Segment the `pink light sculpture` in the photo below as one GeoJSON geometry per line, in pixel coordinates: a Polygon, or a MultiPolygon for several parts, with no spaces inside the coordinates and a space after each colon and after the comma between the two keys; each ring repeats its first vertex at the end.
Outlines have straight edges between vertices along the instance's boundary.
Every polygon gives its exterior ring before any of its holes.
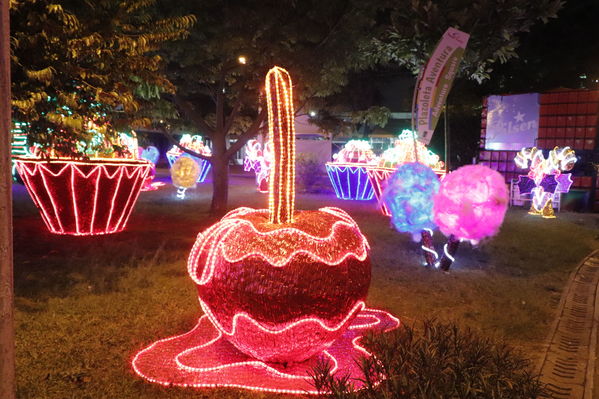
{"type": "Polygon", "coordinates": [[[245,147],[246,153],[246,157],[244,160],[244,170],[249,171],[254,170],[256,175],[257,190],[262,193],[268,193],[270,172],[272,160],[272,153],[269,142],[265,143],[264,148],[262,148],[262,144],[258,141],[253,139],[254,140],[249,140],[245,147]]]}
{"type": "Polygon", "coordinates": [[[245,150],[246,155],[244,159],[244,171],[248,172],[253,170],[256,171],[259,166],[259,160],[262,156],[262,145],[257,139],[251,139],[246,143],[245,150]]]}
{"type": "Polygon", "coordinates": [[[190,333],[157,342],[137,354],[133,361],[134,371],[148,380],[166,385],[175,384],[186,386],[231,386],[268,391],[294,393],[315,393],[308,373],[318,358],[331,362],[335,371],[351,377],[359,385],[360,372],[355,363],[356,356],[370,355],[358,344],[360,336],[368,329],[387,330],[398,326],[398,320],[385,312],[367,309],[364,302],[370,281],[369,245],[356,223],[346,212],[335,208],[323,208],[317,211],[296,211],[294,186],[295,170],[295,137],[292,86],[289,74],[283,68],[273,67],[265,78],[269,121],[269,140],[273,153],[269,192],[269,209],[239,208],[229,213],[218,223],[199,234],[188,260],[188,272],[197,286],[200,305],[205,315],[190,333]]]}
{"type": "Polygon", "coordinates": [[[509,195],[503,176],[491,168],[481,165],[468,165],[460,168],[447,175],[442,181],[439,191],[434,198],[434,207],[435,221],[442,233],[448,236],[449,240],[444,249],[444,256],[441,260],[441,269],[447,270],[454,259],[453,257],[461,240],[469,240],[474,244],[485,238],[493,236],[498,232],[507,210],[509,195]]]}

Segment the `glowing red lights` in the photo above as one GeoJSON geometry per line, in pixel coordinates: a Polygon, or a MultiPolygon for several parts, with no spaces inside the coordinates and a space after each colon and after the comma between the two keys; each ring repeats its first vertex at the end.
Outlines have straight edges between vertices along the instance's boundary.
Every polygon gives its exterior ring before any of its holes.
{"type": "Polygon", "coordinates": [[[370,281],[370,262],[368,256],[368,243],[353,220],[343,211],[333,208],[324,208],[317,211],[295,212],[293,224],[277,225],[268,222],[269,211],[241,208],[225,216],[223,220],[200,235],[190,255],[188,265],[190,276],[196,282],[202,308],[211,321],[228,340],[242,352],[264,361],[277,362],[301,362],[321,352],[340,336],[363,306],[370,281]]]}
{"type": "Polygon", "coordinates": [[[124,229],[143,184],[151,169],[150,162],[143,160],[121,159],[107,159],[84,161],[76,161],[68,159],[53,159],[49,161],[36,158],[23,158],[15,158],[18,171],[42,217],[49,231],[56,234],[77,235],[93,235],[117,233],[124,229]]]}
{"type": "Polygon", "coordinates": [[[222,333],[209,321],[207,316],[202,316],[195,327],[188,333],[158,341],[136,354],[132,362],[133,370],[143,378],[149,381],[167,386],[194,387],[231,387],[262,391],[296,394],[317,394],[309,374],[319,358],[332,363],[332,372],[348,376],[357,389],[363,386],[363,376],[356,360],[361,356],[371,356],[359,343],[360,338],[369,330],[388,331],[399,326],[399,320],[386,312],[370,309],[363,309],[353,320],[344,334],[322,353],[304,362],[283,364],[279,363],[267,363],[248,356],[239,351],[225,339],[222,333]]]}
{"type": "Polygon", "coordinates": [[[157,342],[137,354],[133,361],[134,370],[145,379],[159,384],[201,387],[236,387],[284,393],[315,393],[309,373],[319,358],[332,362],[333,370],[351,377],[359,387],[361,374],[355,356],[370,355],[357,343],[364,331],[370,329],[386,330],[398,326],[398,320],[384,312],[365,309],[365,301],[371,277],[368,242],[353,219],[340,208],[323,208],[316,211],[295,211],[295,147],[292,84],[288,72],[276,66],[267,74],[266,87],[269,122],[269,144],[273,151],[269,181],[269,208],[262,210],[239,208],[229,213],[219,222],[198,235],[188,261],[188,271],[197,286],[200,305],[205,315],[190,333],[157,342]]]}

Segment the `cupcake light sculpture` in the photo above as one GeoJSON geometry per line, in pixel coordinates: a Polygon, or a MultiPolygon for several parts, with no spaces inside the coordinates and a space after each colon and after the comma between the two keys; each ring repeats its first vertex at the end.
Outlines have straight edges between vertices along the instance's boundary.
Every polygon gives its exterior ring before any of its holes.
{"type": "Polygon", "coordinates": [[[377,160],[369,143],[363,140],[350,140],[339,153],[335,155],[333,162],[326,162],[326,169],[332,185],[338,198],[348,200],[369,200],[373,198],[374,194],[373,188],[368,178],[366,168],[376,164],[377,160]]]}

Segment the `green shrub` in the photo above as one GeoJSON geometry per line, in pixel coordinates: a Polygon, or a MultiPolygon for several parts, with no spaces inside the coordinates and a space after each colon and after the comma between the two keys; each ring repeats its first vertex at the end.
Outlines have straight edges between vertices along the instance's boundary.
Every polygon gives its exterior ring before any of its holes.
{"type": "Polygon", "coordinates": [[[543,384],[530,371],[530,361],[509,347],[479,336],[468,329],[462,330],[454,324],[443,324],[432,321],[425,321],[419,330],[406,325],[386,334],[366,336],[363,344],[376,356],[362,359],[361,367],[366,388],[359,391],[354,390],[351,381],[345,376],[330,376],[330,363],[320,362],[313,371],[313,381],[319,392],[331,392],[330,397],[348,399],[446,399],[471,399],[488,398],[517,399],[536,398],[546,393],[543,384]]]}
{"type": "Polygon", "coordinates": [[[328,180],[326,174],[325,166],[313,156],[309,154],[298,154],[296,157],[296,171],[297,187],[299,191],[311,193],[316,193],[321,192],[329,188],[328,180]]]}

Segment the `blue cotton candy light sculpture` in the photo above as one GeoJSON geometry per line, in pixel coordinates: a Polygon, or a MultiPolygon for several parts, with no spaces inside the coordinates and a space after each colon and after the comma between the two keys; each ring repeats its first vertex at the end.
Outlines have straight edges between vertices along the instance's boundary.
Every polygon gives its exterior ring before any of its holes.
{"type": "Polygon", "coordinates": [[[435,228],[433,209],[433,198],[438,191],[440,184],[439,179],[435,172],[429,167],[420,163],[413,162],[401,165],[391,176],[387,181],[387,185],[383,192],[382,200],[391,212],[391,222],[398,231],[412,234],[414,241],[418,241],[420,233],[424,230],[435,228]]]}

